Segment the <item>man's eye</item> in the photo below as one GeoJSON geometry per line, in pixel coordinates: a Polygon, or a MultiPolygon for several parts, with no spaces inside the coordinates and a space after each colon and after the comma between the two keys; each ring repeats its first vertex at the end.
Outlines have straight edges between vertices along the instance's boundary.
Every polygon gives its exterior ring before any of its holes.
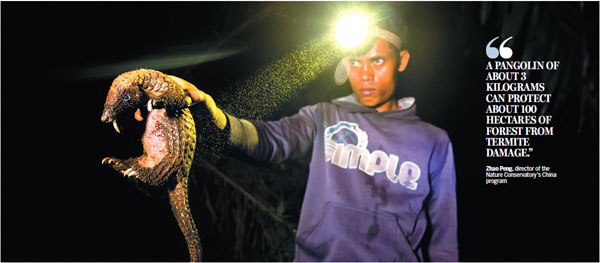
{"type": "Polygon", "coordinates": [[[384,61],[383,58],[376,58],[378,59],[374,60],[374,62],[376,65],[380,65],[383,64],[384,61]]]}
{"type": "Polygon", "coordinates": [[[357,60],[353,60],[351,61],[350,62],[351,66],[359,66],[360,64],[361,63],[357,60]]]}

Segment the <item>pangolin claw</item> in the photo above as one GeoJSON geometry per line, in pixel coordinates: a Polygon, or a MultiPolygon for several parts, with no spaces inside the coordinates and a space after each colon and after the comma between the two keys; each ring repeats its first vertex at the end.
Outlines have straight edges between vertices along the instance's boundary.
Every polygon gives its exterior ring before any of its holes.
{"type": "Polygon", "coordinates": [[[103,165],[108,164],[109,164],[109,165],[113,163],[114,160],[110,157],[105,157],[102,161],[102,163],[103,165]]]}
{"type": "Polygon", "coordinates": [[[153,108],[153,101],[154,100],[150,99],[147,104],[147,108],[148,112],[151,112],[153,108]]]}
{"type": "Polygon", "coordinates": [[[125,176],[126,176],[130,177],[135,175],[138,173],[132,168],[130,168],[128,169],[123,172],[125,176]]]}
{"type": "Polygon", "coordinates": [[[117,123],[117,122],[116,118],[114,121],[113,119],[113,126],[115,130],[119,133],[120,133],[120,130],[117,123]]]}
{"type": "Polygon", "coordinates": [[[155,108],[165,108],[166,106],[166,105],[165,101],[164,101],[159,98],[160,99],[149,99],[147,104],[147,108],[148,112],[150,112],[155,108]]]}

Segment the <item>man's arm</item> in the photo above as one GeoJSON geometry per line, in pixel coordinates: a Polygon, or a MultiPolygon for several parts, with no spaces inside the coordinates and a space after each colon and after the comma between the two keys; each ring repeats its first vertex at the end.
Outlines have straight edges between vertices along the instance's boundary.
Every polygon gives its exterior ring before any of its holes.
{"type": "Polygon", "coordinates": [[[456,192],[455,172],[452,145],[444,131],[444,140],[437,144],[432,158],[430,168],[431,186],[432,196],[428,203],[427,209],[431,225],[431,237],[427,252],[431,261],[458,261],[457,219],[456,192]]]}
{"type": "Polygon", "coordinates": [[[224,130],[229,123],[230,131],[230,142],[237,148],[247,152],[251,152],[258,142],[258,135],[255,127],[251,122],[241,119],[239,119],[231,115],[227,114],[218,108],[213,98],[206,93],[198,89],[192,84],[176,76],[169,75],[169,77],[176,82],[187,91],[192,100],[192,104],[200,103],[204,103],[211,114],[213,118],[213,122],[220,130],[224,130]]]}
{"type": "Polygon", "coordinates": [[[233,147],[261,161],[266,161],[272,163],[278,163],[290,159],[294,159],[305,155],[312,147],[312,140],[316,126],[312,120],[315,108],[315,106],[302,108],[299,113],[293,116],[284,118],[278,121],[263,122],[259,121],[250,121],[238,118],[226,113],[219,109],[211,96],[198,89],[192,84],[184,80],[174,76],[169,76],[186,90],[192,99],[192,104],[203,103],[212,115],[214,124],[222,131],[229,127],[229,139],[233,147]]]}
{"type": "Polygon", "coordinates": [[[317,128],[315,118],[318,106],[317,105],[303,107],[297,114],[274,121],[252,121],[256,129],[258,137],[258,142],[254,148],[250,155],[259,160],[274,164],[280,163],[287,160],[296,160],[308,155],[312,149],[317,128]]]}

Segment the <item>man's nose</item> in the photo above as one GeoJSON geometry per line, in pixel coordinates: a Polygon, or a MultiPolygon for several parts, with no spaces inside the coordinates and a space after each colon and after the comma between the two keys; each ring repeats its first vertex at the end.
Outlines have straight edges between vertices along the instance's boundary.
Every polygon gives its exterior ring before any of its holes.
{"type": "Polygon", "coordinates": [[[367,63],[366,63],[362,65],[361,72],[361,79],[364,81],[372,80],[373,76],[373,68],[367,63]]]}

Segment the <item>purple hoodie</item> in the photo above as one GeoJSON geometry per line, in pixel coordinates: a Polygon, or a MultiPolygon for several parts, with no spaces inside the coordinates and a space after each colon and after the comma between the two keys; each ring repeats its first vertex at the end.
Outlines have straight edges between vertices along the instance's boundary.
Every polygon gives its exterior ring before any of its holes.
{"type": "Polygon", "coordinates": [[[259,143],[251,154],[256,158],[274,163],[301,157],[312,153],[309,176],[296,237],[295,261],[458,261],[458,256],[454,161],[451,143],[445,131],[422,121],[416,115],[416,106],[414,98],[404,98],[397,102],[401,109],[383,112],[377,112],[358,103],[354,94],[334,100],[330,103],[322,103],[302,108],[298,114],[271,122],[253,121],[259,136],[259,143]]]}

